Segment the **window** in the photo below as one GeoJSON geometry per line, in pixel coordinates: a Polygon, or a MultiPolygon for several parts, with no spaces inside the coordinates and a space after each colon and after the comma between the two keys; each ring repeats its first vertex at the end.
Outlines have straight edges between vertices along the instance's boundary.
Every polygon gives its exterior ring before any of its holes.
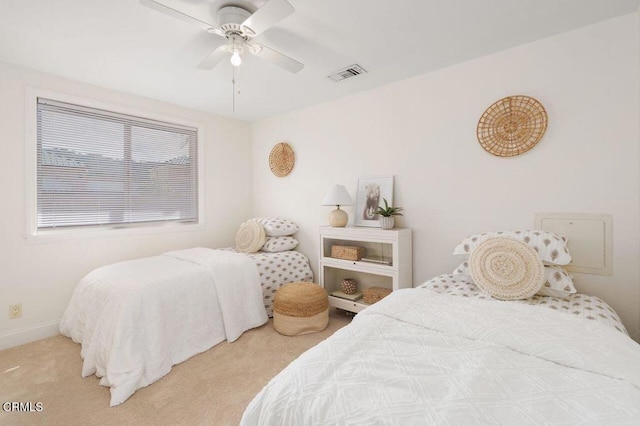
{"type": "Polygon", "coordinates": [[[197,128],[164,122],[38,97],[37,102],[36,158],[37,215],[35,225],[38,231],[93,226],[125,226],[153,222],[198,223],[197,128]]]}

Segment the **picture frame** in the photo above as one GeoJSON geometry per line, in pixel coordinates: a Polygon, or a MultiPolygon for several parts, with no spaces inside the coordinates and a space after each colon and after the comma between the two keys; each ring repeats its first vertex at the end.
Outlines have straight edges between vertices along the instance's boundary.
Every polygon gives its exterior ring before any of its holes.
{"type": "Polygon", "coordinates": [[[355,226],[372,227],[380,227],[379,216],[374,213],[383,202],[385,198],[391,207],[393,204],[393,183],[394,179],[392,175],[380,175],[382,176],[358,177],[356,196],[356,204],[354,216],[354,222],[355,226]]]}

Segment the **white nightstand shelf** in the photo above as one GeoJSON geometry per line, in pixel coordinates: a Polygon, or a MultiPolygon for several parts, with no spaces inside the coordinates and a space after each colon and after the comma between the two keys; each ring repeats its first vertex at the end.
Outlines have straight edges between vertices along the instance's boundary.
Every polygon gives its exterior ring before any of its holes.
{"type": "Polygon", "coordinates": [[[348,278],[356,279],[359,284],[359,292],[371,287],[384,287],[393,291],[399,289],[412,287],[412,247],[411,230],[407,228],[384,230],[376,228],[347,227],[343,228],[324,226],[320,228],[320,241],[319,280],[329,294],[329,302],[330,306],[357,313],[368,306],[362,299],[355,301],[331,296],[332,291],[340,290],[340,285],[343,279],[348,278]],[[365,247],[364,258],[384,259],[389,264],[368,262],[363,260],[357,261],[340,259],[331,257],[331,249],[332,245],[354,246],[365,247]]]}

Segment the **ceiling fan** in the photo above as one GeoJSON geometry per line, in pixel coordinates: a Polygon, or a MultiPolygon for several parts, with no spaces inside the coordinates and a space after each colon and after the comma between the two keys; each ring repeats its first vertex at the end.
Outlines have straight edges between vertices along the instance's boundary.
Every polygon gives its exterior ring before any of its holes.
{"type": "Polygon", "coordinates": [[[268,0],[265,4],[252,14],[241,6],[228,5],[220,8],[217,13],[217,19],[219,26],[214,25],[189,15],[155,0],[139,0],[143,5],[160,12],[199,26],[209,33],[218,35],[227,39],[227,43],[219,47],[198,64],[199,69],[213,69],[225,57],[231,54],[230,61],[235,68],[242,63],[241,55],[248,52],[293,73],[297,73],[304,68],[303,64],[277,51],[250,40],[294,12],[293,6],[287,0],[268,0]]]}

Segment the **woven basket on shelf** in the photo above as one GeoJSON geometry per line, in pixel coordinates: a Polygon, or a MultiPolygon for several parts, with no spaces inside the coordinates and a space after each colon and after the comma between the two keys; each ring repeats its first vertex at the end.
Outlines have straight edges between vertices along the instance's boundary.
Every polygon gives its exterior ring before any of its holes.
{"type": "Polygon", "coordinates": [[[355,261],[359,261],[363,257],[365,253],[365,247],[353,246],[331,245],[331,257],[336,258],[355,261]]]}
{"type": "Polygon", "coordinates": [[[364,303],[368,304],[372,304],[377,302],[385,297],[391,293],[391,290],[387,288],[377,287],[372,287],[364,290],[363,295],[364,303]]]}
{"type": "Polygon", "coordinates": [[[480,144],[487,152],[500,157],[507,157],[519,155],[533,148],[542,139],[547,127],[547,114],[542,104],[534,98],[522,95],[505,97],[491,105],[482,115],[477,125],[477,137],[480,144]]]}

